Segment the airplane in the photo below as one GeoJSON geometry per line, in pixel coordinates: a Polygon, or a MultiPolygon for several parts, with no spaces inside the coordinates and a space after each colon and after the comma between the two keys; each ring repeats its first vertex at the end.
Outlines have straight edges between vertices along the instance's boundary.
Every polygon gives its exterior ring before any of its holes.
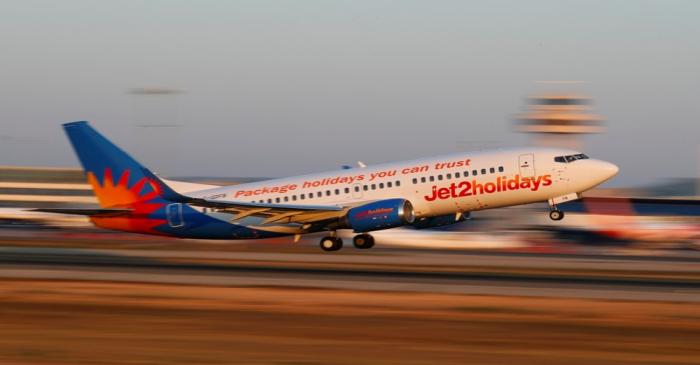
{"type": "Polygon", "coordinates": [[[547,201],[550,207],[549,218],[560,221],[565,215],[556,205],[581,198],[582,193],[612,178],[620,171],[616,165],[572,150],[533,147],[470,153],[460,153],[431,158],[389,163],[227,186],[203,186],[198,190],[184,192],[176,188],[178,183],[160,178],[98,132],[85,121],[65,123],[64,128],[100,204],[100,209],[44,208],[37,211],[88,216],[94,225],[107,229],[184,238],[235,240],[291,236],[297,241],[302,234],[328,232],[320,241],[320,248],[328,252],[340,250],[344,245],[337,230],[348,229],[354,231],[353,245],[360,250],[374,247],[374,239],[369,232],[403,226],[418,226],[443,225],[445,221],[460,222],[473,211],[547,201]]]}

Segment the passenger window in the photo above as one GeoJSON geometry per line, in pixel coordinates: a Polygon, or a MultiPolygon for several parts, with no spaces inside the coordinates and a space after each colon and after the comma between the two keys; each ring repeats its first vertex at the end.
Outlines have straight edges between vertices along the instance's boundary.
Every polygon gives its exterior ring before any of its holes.
{"type": "Polygon", "coordinates": [[[340,190],[339,189],[335,189],[335,195],[339,195],[340,194],[340,190]]]}
{"type": "Polygon", "coordinates": [[[384,189],[384,183],[379,183],[379,189],[384,189]]]}
{"type": "Polygon", "coordinates": [[[317,192],[317,197],[322,197],[322,192],[320,191],[317,192]]]}
{"type": "Polygon", "coordinates": [[[439,181],[443,180],[443,176],[444,175],[440,174],[436,177],[438,177],[438,180],[441,180],[439,181]]]}
{"type": "Polygon", "coordinates": [[[326,190],[326,196],[330,196],[331,195],[331,191],[330,190],[326,190]]]}
{"type": "Polygon", "coordinates": [[[467,177],[469,176],[469,171],[464,171],[464,175],[462,176],[467,177]]]}
{"type": "Polygon", "coordinates": [[[364,191],[368,191],[368,185],[363,185],[363,189],[364,191]]]}
{"type": "Polygon", "coordinates": [[[460,178],[460,172],[456,172],[455,174],[455,178],[460,178]]]}
{"type": "Polygon", "coordinates": [[[401,183],[398,179],[396,182],[396,186],[398,187],[402,184],[401,183]]]}
{"type": "Polygon", "coordinates": [[[472,170],[472,176],[477,176],[478,174],[478,170],[472,170]]]}
{"type": "Polygon", "coordinates": [[[300,197],[301,200],[304,200],[305,198],[305,194],[301,194],[300,197]]]}
{"type": "MultiPolygon", "coordinates": [[[[388,183],[387,181],[387,186],[388,188],[392,188],[392,183],[390,180],[388,183]]],[[[414,183],[416,183],[415,180],[414,183]]]]}
{"type": "Polygon", "coordinates": [[[413,184],[417,184],[418,180],[417,178],[413,178],[412,180],[413,184]]]}
{"type": "Polygon", "coordinates": [[[280,203],[280,198],[278,197],[276,198],[275,199],[276,203],[280,203]]]}
{"type": "Polygon", "coordinates": [[[421,183],[425,183],[426,181],[426,177],[421,177],[421,183]]]}
{"type": "Polygon", "coordinates": [[[355,186],[354,189],[355,192],[359,192],[360,191],[360,187],[359,186],[355,186]]]}
{"type": "Polygon", "coordinates": [[[295,195],[292,196],[292,201],[296,201],[297,200],[297,196],[295,195]]]}
{"type": "Polygon", "coordinates": [[[272,199],[267,199],[267,203],[270,204],[272,203],[272,199]]]}
{"type": "Polygon", "coordinates": [[[488,172],[487,171],[486,169],[481,169],[481,174],[484,175],[488,172]]]}
{"type": "Polygon", "coordinates": [[[376,190],[376,184],[371,184],[371,188],[372,190],[376,190]]]}
{"type": "Polygon", "coordinates": [[[500,172],[504,172],[504,167],[503,166],[499,166],[498,171],[500,172]]]}
{"type": "Polygon", "coordinates": [[[434,176],[430,176],[429,178],[430,182],[434,182],[435,181],[435,177],[434,176]]]}
{"type": "Polygon", "coordinates": [[[287,196],[285,196],[284,199],[285,202],[288,202],[289,201],[289,197],[287,196]]]}
{"type": "Polygon", "coordinates": [[[350,188],[348,187],[347,186],[344,190],[346,194],[350,193],[350,188]]]}
{"type": "Polygon", "coordinates": [[[495,173],[496,172],[495,168],[491,167],[490,169],[490,173],[495,173]]]}

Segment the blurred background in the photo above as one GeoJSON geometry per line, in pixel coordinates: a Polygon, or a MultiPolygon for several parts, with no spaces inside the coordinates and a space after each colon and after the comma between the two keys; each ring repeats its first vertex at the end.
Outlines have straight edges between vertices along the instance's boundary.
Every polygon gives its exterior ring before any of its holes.
{"type": "Polygon", "coordinates": [[[700,178],[700,104],[696,100],[700,92],[699,1],[436,1],[148,1],[7,1],[0,4],[0,101],[0,338],[0,363],[111,363],[273,363],[277,364],[422,363],[698,363],[700,332],[700,178]],[[418,229],[400,228],[376,232],[377,247],[369,252],[344,251],[332,256],[321,254],[315,237],[230,242],[175,240],[105,231],[93,227],[86,218],[31,212],[38,207],[97,207],[97,202],[59,125],[85,119],[149,167],[174,180],[225,185],[334,169],[362,161],[368,165],[455,152],[528,145],[568,147],[621,166],[619,176],[584,196],[630,198],[629,202],[570,204],[564,221],[549,221],[546,204],[477,212],[461,222],[418,229]],[[665,199],[653,207],[633,200],[638,197],[665,199]]]}
{"type": "MultiPolygon", "coordinates": [[[[550,221],[544,212],[548,209],[546,204],[525,206],[473,213],[466,221],[455,223],[449,220],[432,224],[424,229],[395,229],[376,233],[380,243],[412,247],[468,249],[491,248],[526,250],[540,250],[543,244],[551,250],[622,251],[635,253],[650,249],[669,250],[676,254],[678,250],[687,250],[690,255],[700,247],[700,199],[696,207],[691,203],[697,199],[700,183],[695,172],[690,177],[656,175],[656,164],[650,163],[646,169],[648,182],[624,184],[616,180],[585,193],[587,197],[629,197],[629,202],[569,203],[563,208],[570,212],[565,221],[558,222],[550,221]],[[636,202],[633,198],[662,198],[664,203],[652,206],[636,202]]],[[[0,218],[6,228],[33,228],[93,230],[92,225],[86,217],[31,212],[30,208],[61,207],[98,208],[97,202],[79,167],[47,167],[16,165],[0,167],[0,218]]],[[[562,81],[537,82],[532,88],[539,90],[522,98],[523,104],[501,123],[510,129],[503,134],[522,134],[530,145],[570,148],[596,155],[586,141],[606,135],[612,123],[594,109],[594,99],[580,90],[590,86],[582,82],[562,81]]],[[[167,170],[189,169],[178,162],[179,146],[183,146],[182,125],[168,121],[178,119],[170,114],[180,91],[169,89],[129,89],[131,96],[145,98],[139,108],[145,113],[133,127],[141,130],[133,137],[138,143],[135,149],[167,170]]],[[[178,180],[219,185],[228,185],[263,180],[255,176],[237,176],[229,175],[198,176],[194,175],[171,176],[178,180]]],[[[474,144],[477,150],[490,148],[496,141],[456,140],[454,150],[466,150],[474,144]]],[[[625,139],[615,143],[620,150],[632,145],[625,139]]],[[[257,154],[247,155],[247,163],[257,160],[257,154]]],[[[270,152],[266,147],[261,160],[269,157],[270,152]]],[[[700,165],[699,150],[694,165],[700,165]]],[[[14,148],[28,148],[25,144],[14,148]]],[[[269,175],[276,175],[271,168],[269,175]]],[[[288,164],[296,163],[293,158],[288,164]]]]}

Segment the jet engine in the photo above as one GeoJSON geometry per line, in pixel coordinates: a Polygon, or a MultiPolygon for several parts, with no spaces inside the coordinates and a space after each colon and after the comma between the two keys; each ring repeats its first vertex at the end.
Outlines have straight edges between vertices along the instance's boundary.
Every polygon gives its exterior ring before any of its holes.
{"type": "Polygon", "coordinates": [[[344,219],[344,226],[352,229],[356,232],[366,232],[391,228],[402,226],[413,223],[415,219],[413,207],[411,203],[406,199],[389,199],[372,202],[367,204],[350,209],[344,219]]]}

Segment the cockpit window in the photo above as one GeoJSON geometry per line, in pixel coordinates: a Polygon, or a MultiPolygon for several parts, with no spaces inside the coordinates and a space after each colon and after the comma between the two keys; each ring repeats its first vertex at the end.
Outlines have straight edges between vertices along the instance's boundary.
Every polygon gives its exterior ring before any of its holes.
{"type": "Polygon", "coordinates": [[[582,154],[574,154],[576,155],[559,156],[555,157],[554,160],[555,162],[564,163],[569,163],[573,162],[577,160],[585,159],[589,159],[588,155],[582,154]]]}

